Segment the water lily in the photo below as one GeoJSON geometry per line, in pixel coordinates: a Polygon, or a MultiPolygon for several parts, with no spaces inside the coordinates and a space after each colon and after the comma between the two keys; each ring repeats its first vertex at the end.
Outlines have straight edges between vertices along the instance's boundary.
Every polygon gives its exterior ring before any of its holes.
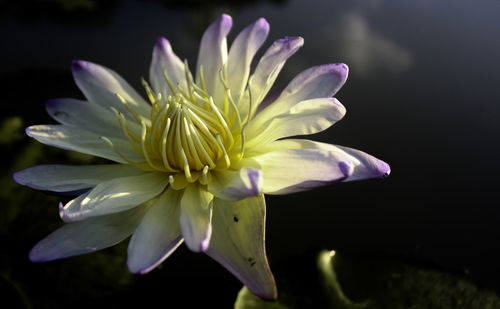
{"type": "Polygon", "coordinates": [[[390,170],[387,164],[359,150],[301,139],[288,137],[322,132],[344,116],[346,110],[333,96],[347,80],[348,68],[345,64],[331,64],[312,67],[299,74],[280,92],[270,95],[270,89],[287,59],[303,45],[302,37],[287,37],[273,43],[263,55],[252,74],[250,70],[252,59],[268,35],[269,25],[263,17],[247,27],[235,38],[228,52],[226,37],[232,25],[231,16],[223,15],[208,27],[202,38],[194,76],[186,61],[181,61],[165,38],[158,39],[153,51],[149,82],[143,81],[147,101],[117,73],[100,65],[83,61],[73,61],[72,71],[76,83],[85,96],[85,101],[67,98],[47,101],[46,110],[60,125],[33,125],[26,130],[28,135],[45,144],[109,159],[113,163],[87,166],[39,165],[18,172],[13,176],[18,183],[42,190],[74,193],[77,197],[60,207],[60,215],[66,224],[36,244],[30,253],[30,259],[37,262],[53,260],[88,253],[111,246],[131,236],[128,248],[128,267],[132,273],[147,273],[161,263],[183,242],[194,252],[204,252],[228,269],[254,293],[262,298],[273,299],[278,295],[265,253],[265,194],[286,194],[338,182],[387,176],[390,170]]]}

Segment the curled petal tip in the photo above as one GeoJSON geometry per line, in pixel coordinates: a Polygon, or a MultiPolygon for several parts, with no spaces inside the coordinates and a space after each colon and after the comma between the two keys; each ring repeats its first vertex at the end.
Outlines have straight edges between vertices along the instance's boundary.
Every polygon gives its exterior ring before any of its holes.
{"type": "Polygon", "coordinates": [[[286,36],[282,39],[277,40],[277,42],[284,43],[294,43],[301,46],[304,44],[304,40],[302,37],[298,36],[294,37],[295,36],[286,36]]]}
{"type": "Polygon", "coordinates": [[[260,26],[262,28],[266,28],[264,29],[269,30],[270,26],[266,19],[262,17],[260,18],[254,23],[260,26]]]}
{"type": "Polygon", "coordinates": [[[156,42],[155,47],[156,49],[163,50],[167,50],[171,48],[170,42],[164,37],[159,37],[156,42]]]}
{"type": "Polygon", "coordinates": [[[340,170],[346,179],[351,173],[352,175],[353,169],[352,165],[347,162],[341,161],[342,162],[338,162],[338,166],[340,170]]]}
{"type": "Polygon", "coordinates": [[[74,60],[73,62],[72,60],[71,68],[73,72],[77,72],[85,68],[84,67],[88,63],[82,60],[74,60]]]}
{"type": "Polygon", "coordinates": [[[200,243],[200,252],[205,252],[209,249],[210,243],[210,238],[208,237],[200,243]]]}
{"type": "Polygon", "coordinates": [[[28,136],[32,137],[31,131],[32,127],[30,126],[31,127],[27,127],[25,130],[25,134],[28,136]]]}
{"type": "Polygon", "coordinates": [[[24,181],[22,179],[20,175],[22,175],[19,173],[23,171],[22,170],[20,171],[15,172],[12,174],[12,178],[17,184],[24,185],[24,181]]]}
{"type": "Polygon", "coordinates": [[[225,13],[223,13],[222,15],[221,13],[220,20],[223,21],[231,21],[232,23],[232,17],[229,15],[225,13]]]}
{"type": "Polygon", "coordinates": [[[232,25],[232,18],[230,15],[226,14],[222,14],[219,18],[212,23],[212,25],[222,25],[224,29],[225,28],[230,28],[232,25]]]}
{"type": "Polygon", "coordinates": [[[337,63],[336,65],[340,67],[345,71],[348,72],[349,69],[347,65],[343,63],[337,63]]]}
{"type": "Polygon", "coordinates": [[[381,169],[382,174],[381,178],[386,179],[384,178],[388,178],[391,172],[391,169],[389,165],[383,161],[381,161],[381,169]]]}

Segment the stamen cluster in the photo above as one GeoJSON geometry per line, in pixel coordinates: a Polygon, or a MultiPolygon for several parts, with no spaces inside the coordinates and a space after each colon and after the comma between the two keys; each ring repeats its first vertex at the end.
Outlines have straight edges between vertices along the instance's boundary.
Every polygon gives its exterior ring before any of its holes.
{"type": "Polygon", "coordinates": [[[198,180],[202,184],[207,184],[210,176],[210,170],[216,169],[221,170],[229,168],[232,162],[240,160],[243,155],[244,129],[239,112],[231,95],[226,76],[224,67],[220,71],[219,77],[224,88],[224,97],[223,102],[214,102],[214,98],[207,91],[202,67],[200,67],[200,87],[196,84],[186,62],[184,66],[186,84],[185,89],[178,83],[175,87],[165,70],[164,76],[171,93],[165,98],[159,93],[155,93],[144,79],[143,84],[152,107],[149,120],[140,116],[122,96],[117,93],[117,97],[123,104],[132,117],[142,128],[140,137],[128,128],[125,116],[114,108],[112,108],[118,119],[126,137],[133,147],[144,156],[145,162],[133,162],[118,152],[108,138],[102,137],[127,163],[149,171],[153,170],[170,173],[170,182],[174,187],[174,182],[181,173],[189,184],[198,180]],[[231,151],[237,143],[239,147],[238,151],[231,151]]]}

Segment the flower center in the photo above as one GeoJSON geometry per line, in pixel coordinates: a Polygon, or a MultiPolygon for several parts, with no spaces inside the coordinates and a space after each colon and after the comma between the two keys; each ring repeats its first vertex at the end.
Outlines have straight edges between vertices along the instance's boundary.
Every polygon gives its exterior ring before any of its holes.
{"type": "Polygon", "coordinates": [[[116,94],[117,98],[121,101],[141,128],[140,137],[127,127],[125,116],[114,108],[111,108],[117,116],[126,137],[133,147],[144,156],[145,162],[133,162],[125,157],[115,148],[109,139],[102,137],[127,163],[134,165],[145,170],[153,170],[170,173],[170,181],[172,185],[177,179],[181,182],[188,183],[199,180],[202,184],[208,183],[211,170],[216,169],[220,170],[229,168],[232,162],[238,161],[242,156],[244,127],[237,108],[229,90],[224,67],[220,72],[220,79],[224,88],[224,95],[223,102],[216,103],[211,95],[207,93],[202,68],[200,68],[200,86],[196,85],[186,62],[184,66],[186,83],[184,89],[179,83],[175,88],[165,70],[164,76],[171,93],[167,98],[162,98],[161,93],[155,93],[143,79],[143,84],[152,106],[149,120],[136,113],[122,96],[116,94]]]}

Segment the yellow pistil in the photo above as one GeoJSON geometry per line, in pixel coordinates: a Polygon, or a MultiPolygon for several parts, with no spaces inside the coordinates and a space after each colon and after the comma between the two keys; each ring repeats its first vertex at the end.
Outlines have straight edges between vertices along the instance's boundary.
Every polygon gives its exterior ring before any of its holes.
{"type": "Polygon", "coordinates": [[[165,80],[172,94],[165,98],[159,93],[155,93],[145,80],[141,80],[152,107],[150,116],[146,118],[138,114],[124,97],[117,93],[116,96],[140,127],[141,131],[138,137],[128,126],[125,116],[116,109],[112,108],[127,139],[136,151],[143,155],[145,162],[134,162],[128,159],[116,149],[111,141],[105,137],[101,138],[128,163],[146,170],[152,170],[169,173],[169,182],[174,189],[182,188],[187,183],[198,181],[205,186],[210,180],[210,171],[215,169],[222,170],[230,168],[231,164],[242,158],[244,138],[243,133],[246,124],[243,123],[228,85],[225,67],[219,71],[219,77],[224,89],[223,102],[215,102],[213,97],[207,91],[203,74],[203,68],[200,67],[200,85],[196,85],[186,62],[184,62],[185,86],[178,82],[175,86],[165,70],[164,73],[165,80]],[[231,151],[236,143],[241,150],[231,151]]]}

